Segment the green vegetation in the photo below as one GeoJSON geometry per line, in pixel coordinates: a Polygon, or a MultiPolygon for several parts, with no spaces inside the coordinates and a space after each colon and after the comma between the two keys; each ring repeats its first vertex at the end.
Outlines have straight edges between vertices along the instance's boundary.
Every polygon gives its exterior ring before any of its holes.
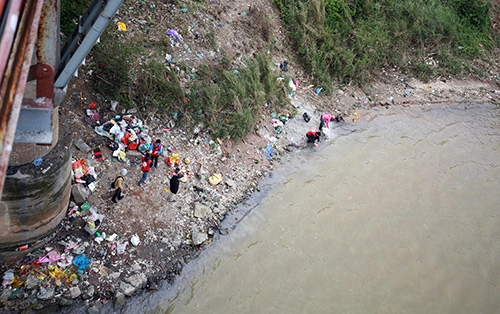
{"type": "Polygon", "coordinates": [[[264,104],[271,100],[272,108],[282,108],[288,104],[286,97],[288,91],[282,80],[277,80],[278,76],[271,71],[269,61],[265,55],[259,55],[254,59],[245,61],[245,66],[233,70],[224,69],[222,65],[215,71],[212,65],[203,64],[198,71],[189,75],[191,83],[187,92],[182,85],[178,73],[186,68],[182,65],[166,64],[151,60],[147,64],[144,71],[138,76],[138,80],[134,87],[135,95],[137,102],[143,104],[152,110],[159,110],[168,116],[175,119],[179,125],[193,127],[201,123],[210,130],[214,137],[225,138],[240,138],[252,130],[260,116],[264,104]]]}
{"type": "Polygon", "coordinates": [[[257,55],[254,59],[246,59],[243,65],[234,66],[229,56],[223,51],[218,52],[222,57],[219,64],[203,64],[193,73],[182,62],[178,63],[160,62],[153,58],[146,57],[139,43],[126,43],[113,25],[108,27],[101,38],[101,43],[94,47],[93,55],[96,65],[92,77],[93,88],[108,99],[118,101],[126,107],[131,107],[133,103],[150,111],[159,112],[176,121],[176,124],[193,128],[201,123],[217,138],[241,138],[253,129],[261,115],[264,108],[268,110],[280,111],[289,104],[288,97],[288,78],[279,79],[279,74],[271,70],[270,55],[264,54],[257,55]],[[131,66],[136,59],[141,59],[141,65],[135,68],[136,74],[131,66]]]}
{"type": "Polygon", "coordinates": [[[270,61],[266,55],[261,54],[254,59],[245,59],[245,66],[239,69],[214,71],[207,66],[203,67],[200,75],[203,80],[195,82],[192,87],[190,96],[184,107],[187,116],[197,123],[204,123],[212,132],[215,137],[226,138],[224,137],[241,138],[253,129],[265,104],[270,103],[271,107],[276,109],[285,107],[288,103],[288,99],[286,99],[287,91],[283,80],[277,80],[278,76],[270,70],[270,61]]]}
{"type": "Polygon", "coordinates": [[[131,107],[134,97],[131,87],[131,82],[130,77],[134,75],[131,72],[131,62],[140,51],[138,47],[131,43],[125,43],[119,36],[115,29],[116,25],[109,25],[101,37],[101,43],[95,46],[93,50],[94,59],[97,61],[92,80],[93,89],[110,99],[118,101],[126,107],[131,107]]]}
{"type": "MultiPolygon", "coordinates": [[[[281,12],[282,22],[289,33],[290,42],[298,60],[314,76],[315,84],[328,93],[336,83],[344,84],[351,82],[360,85],[369,82],[384,68],[395,67],[407,75],[426,80],[438,75],[481,74],[483,67],[475,66],[477,59],[487,61],[492,51],[499,47],[500,39],[491,26],[492,0],[272,0],[281,12]]],[[[144,38],[142,42],[130,42],[127,34],[116,31],[115,25],[110,25],[93,50],[94,70],[92,77],[95,90],[111,100],[116,100],[126,107],[137,106],[150,112],[160,112],[180,125],[193,128],[201,123],[217,138],[240,138],[251,132],[262,115],[289,110],[288,89],[289,77],[282,77],[272,69],[271,64],[275,41],[270,20],[264,12],[250,8],[250,24],[267,47],[260,45],[260,53],[239,61],[233,51],[224,51],[218,45],[215,32],[204,33],[205,44],[220,57],[216,63],[197,65],[195,70],[181,60],[164,62],[165,54],[171,53],[170,40],[166,36],[153,39],[144,38]]],[[[257,47],[257,42],[249,42],[248,47],[257,47]]],[[[148,25],[144,32],[151,31],[148,25]]]]}
{"type": "Polygon", "coordinates": [[[60,23],[61,33],[66,37],[70,36],[74,30],[78,22],[79,16],[83,15],[87,8],[91,4],[92,0],[61,0],[60,15],[60,23]]]}
{"type": "Polygon", "coordinates": [[[499,46],[499,39],[491,26],[492,0],[315,0],[308,1],[297,0],[272,0],[281,12],[282,22],[288,31],[292,46],[301,64],[314,75],[316,84],[324,87],[327,92],[332,86],[332,82],[354,82],[359,85],[368,82],[384,67],[398,67],[407,73],[426,81],[434,75],[460,75],[474,70],[470,63],[477,58],[487,60],[491,49],[499,46]]]}

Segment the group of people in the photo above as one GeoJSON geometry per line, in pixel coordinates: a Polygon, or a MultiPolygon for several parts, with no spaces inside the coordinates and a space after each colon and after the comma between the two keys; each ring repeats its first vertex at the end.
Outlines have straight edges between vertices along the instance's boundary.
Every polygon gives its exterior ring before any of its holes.
{"type": "Polygon", "coordinates": [[[146,181],[147,178],[152,166],[156,168],[157,168],[158,164],[158,160],[163,151],[163,146],[160,139],[158,139],[150,146],[150,151],[145,153],[142,158],[141,165],[141,170],[143,174],[141,178],[138,183],[139,186],[146,181]]]}
{"type": "MultiPolygon", "coordinates": [[[[158,160],[163,151],[163,146],[160,139],[158,139],[150,146],[150,150],[143,155],[141,165],[142,176],[138,183],[139,186],[145,182],[152,167],[157,168],[158,164],[158,160]]],[[[335,120],[339,122],[343,120],[341,116],[337,116],[330,114],[322,114],[320,120],[319,130],[310,130],[306,133],[307,143],[311,143],[315,146],[318,146],[321,140],[322,132],[323,128],[329,128],[330,121],[335,120]]],[[[123,192],[123,186],[124,178],[127,173],[127,169],[121,169],[120,173],[116,175],[115,179],[112,185],[114,192],[112,198],[112,202],[116,203],[124,197],[123,192]]],[[[173,171],[170,181],[170,190],[172,194],[176,195],[179,189],[179,184],[184,175],[177,166],[173,171]]]]}
{"type": "Polygon", "coordinates": [[[314,146],[318,146],[320,142],[321,138],[322,134],[323,135],[322,131],[324,127],[329,128],[330,124],[329,126],[330,121],[336,120],[338,122],[342,121],[344,119],[340,116],[336,116],[331,114],[322,114],[320,118],[320,121],[319,130],[309,130],[306,134],[307,139],[307,143],[312,143],[314,146]]]}
{"type": "MultiPolygon", "coordinates": [[[[158,160],[163,151],[163,146],[160,139],[158,139],[150,146],[150,150],[142,156],[141,164],[141,168],[142,176],[138,183],[139,187],[147,180],[149,172],[152,167],[157,168],[158,166],[158,160]]],[[[112,202],[116,203],[124,197],[123,190],[123,186],[124,178],[128,172],[127,169],[121,169],[120,173],[117,174],[113,183],[112,182],[112,187],[114,191],[112,198],[112,202]]],[[[173,194],[177,194],[179,187],[179,183],[184,176],[180,168],[176,167],[173,172],[170,181],[170,190],[173,194]]]]}

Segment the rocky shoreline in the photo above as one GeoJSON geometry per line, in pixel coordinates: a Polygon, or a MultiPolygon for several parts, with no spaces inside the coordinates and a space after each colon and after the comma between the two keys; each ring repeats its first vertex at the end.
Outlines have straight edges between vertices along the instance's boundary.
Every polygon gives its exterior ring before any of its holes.
{"type": "MultiPolygon", "coordinates": [[[[202,125],[193,132],[177,128],[174,120],[158,112],[148,112],[144,106],[129,111],[96,94],[89,88],[93,71],[98,67],[90,55],[87,66],[83,66],[68,87],[66,98],[59,108],[61,127],[71,132],[73,161],[82,161],[95,179],[89,187],[84,179],[74,183],[67,214],[57,230],[42,244],[27,243],[26,256],[14,262],[3,262],[0,268],[4,283],[0,289],[0,313],[62,312],[71,313],[127,312],[126,303],[152,294],[158,289],[172,284],[187,263],[193,262],[218,235],[228,233],[246,213],[236,211],[239,204],[250,198],[262,196],[261,182],[280,166],[281,157],[303,148],[307,130],[318,128],[320,114],[327,113],[342,115],[347,125],[363,119],[363,112],[374,107],[407,106],[425,106],[432,103],[492,103],[500,105],[500,72],[497,59],[484,66],[484,80],[439,78],[431,82],[422,82],[399,73],[397,69],[382,69],[376,82],[362,88],[346,85],[326,96],[313,85],[313,80],[289,60],[287,75],[299,83],[291,99],[294,115],[287,112],[265,112],[251,133],[241,141],[211,138],[202,125]],[[127,151],[124,161],[119,161],[108,146],[109,138],[96,132],[96,128],[118,115],[137,116],[151,140],[161,139],[165,147],[157,169],[152,170],[145,184],[139,187],[141,152],[127,151]],[[168,186],[173,168],[165,164],[165,158],[173,153],[178,154],[187,180],[180,184],[179,194],[172,198],[168,186]],[[111,200],[110,184],[123,167],[128,170],[124,182],[125,197],[115,205],[111,200]],[[208,181],[215,174],[221,181],[213,185],[208,181]],[[289,118],[284,121],[273,121],[273,117],[283,115],[289,118]],[[307,123],[302,117],[305,112],[313,119],[307,123]],[[102,160],[93,152],[99,149],[102,160]],[[78,256],[79,263],[74,264],[73,259],[78,256]]],[[[150,58],[162,63],[171,60],[187,62],[186,73],[179,72],[182,83],[189,85],[191,70],[194,74],[201,64],[216,64],[223,58],[221,51],[226,50],[237,64],[243,58],[268,49],[268,42],[262,37],[274,38],[273,70],[279,73],[282,60],[288,59],[286,33],[270,1],[234,1],[230,2],[212,1],[206,6],[181,8],[169,1],[154,6],[144,5],[144,1],[127,0],[112,21],[126,23],[127,32],[118,33],[122,40],[144,44],[145,53],[136,59],[129,75],[140,72],[150,58]],[[165,32],[174,27],[185,36],[184,41],[171,43],[165,32]],[[269,22],[259,24],[258,17],[269,17],[269,22]],[[212,41],[204,34],[213,34],[212,41]]],[[[42,172],[44,167],[28,165],[29,171],[42,172]]]]}
{"type": "Polygon", "coordinates": [[[189,159],[189,163],[180,163],[187,175],[187,182],[182,183],[174,202],[170,201],[168,180],[172,170],[164,161],[169,152],[164,153],[158,168],[151,171],[146,185],[139,187],[141,153],[129,151],[125,161],[120,162],[106,146],[106,140],[94,130],[90,121],[74,112],[61,108],[73,130],[73,142],[81,139],[91,148],[101,147],[103,161],[98,161],[92,149],[86,152],[73,147],[73,157],[77,160],[85,160],[87,165],[93,168],[96,175],[95,190],[80,189],[80,193],[74,192],[67,216],[52,240],[44,248],[32,252],[20,261],[2,265],[4,284],[0,293],[2,312],[46,310],[53,312],[82,312],[119,311],[130,297],[153,292],[162,284],[172,284],[184,266],[203,252],[204,247],[220,234],[230,232],[232,222],[222,224],[228,214],[233,213],[238,204],[259,192],[259,182],[270,174],[283,155],[303,148],[306,130],[318,128],[320,113],[331,112],[343,115],[346,124],[363,118],[363,111],[376,106],[424,106],[431,103],[500,103],[500,88],[496,82],[458,81],[423,83],[413,80],[411,84],[403,81],[396,84],[378,84],[369,95],[357,89],[338,90],[331,98],[322,98],[310,88],[299,88],[291,100],[298,112],[282,126],[281,136],[277,139],[276,124],[272,119],[272,113],[262,118],[256,131],[241,141],[225,141],[208,138],[201,129],[193,136],[182,130],[168,128],[168,122],[149,114],[145,126],[153,140],[159,137],[169,150],[180,155],[181,160],[189,159]],[[108,185],[121,168],[129,169],[125,181],[125,198],[117,204],[112,203],[108,185]],[[101,218],[98,234],[86,231],[92,211],[80,209],[87,202],[101,218]],[[68,257],[86,256],[88,265],[80,270],[68,262],[68,257]],[[208,180],[215,173],[221,174],[223,181],[213,186],[208,180]],[[305,111],[313,118],[308,124],[301,118],[305,111]],[[10,269],[14,275],[11,281],[4,278],[10,269]],[[127,246],[119,254],[118,247],[126,242],[127,246]],[[39,262],[44,256],[47,262],[39,262]]]}

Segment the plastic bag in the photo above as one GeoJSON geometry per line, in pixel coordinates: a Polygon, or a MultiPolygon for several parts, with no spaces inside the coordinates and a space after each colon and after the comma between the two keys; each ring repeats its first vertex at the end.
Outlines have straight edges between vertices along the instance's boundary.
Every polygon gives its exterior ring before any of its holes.
{"type": "Polygon", "coordinates": [[[88,267],[90,263],[88,259],[85,254],[81,254],[76,256],[72,259],[72,264],[80,270],[82,270],[88,267]]]}
{"type": "Polygon", "coordinates": [[[124,253],[127,245],[128,243],[128,241],[127,241],[123,243],[118,243],[117,246],[117,253],[120,255],[124,253]]]}
{"type": "Polygon", "coordinates": [[[130,242],[131,240],[132,245],[137,246],[140,242],[140,240],[137,234],[134,234],[131,239],[130,242]]]}
{"type": "Polygon", "coordinates": [[[4,288],[12,282],[14,278],[14,272],[11,268],[4,273],[3,280],[3,286],[4,288]]]}

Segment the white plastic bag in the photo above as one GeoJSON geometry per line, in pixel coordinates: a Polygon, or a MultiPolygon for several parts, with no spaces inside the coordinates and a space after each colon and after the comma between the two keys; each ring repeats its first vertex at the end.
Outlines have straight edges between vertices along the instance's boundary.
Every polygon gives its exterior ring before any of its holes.
{"type": "Polygon", "coordinates": [[[130,242],[131,240],[132,245],[137,246],[140,242],[140,240],[137,234],[134,234],[131,239],[130,242]]]}
{"type": "Polygon", "coordinates": [[[120,255],[124,253],[127,245],[128,243],[128,241],[127,241],[123,243],[118,243],[117,246],[117,253],[120,255]]]}

